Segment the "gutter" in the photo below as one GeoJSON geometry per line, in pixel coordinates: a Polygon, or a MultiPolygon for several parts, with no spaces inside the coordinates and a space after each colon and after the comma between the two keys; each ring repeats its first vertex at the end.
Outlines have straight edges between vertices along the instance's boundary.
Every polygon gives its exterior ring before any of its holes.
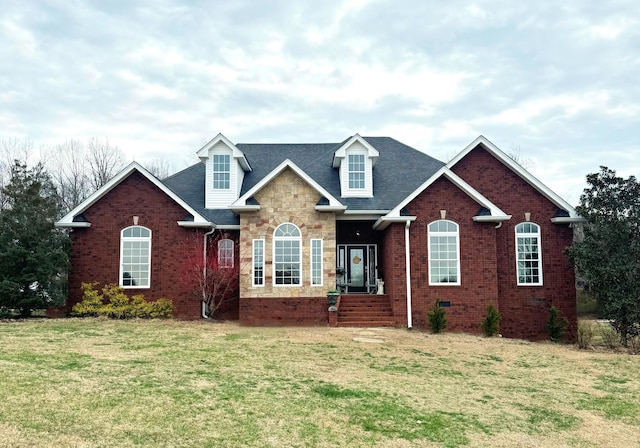
{"type": "Polygon", "coordinates": [[[412,309],[411,305],[412,301],[411,292],[410,262],[409,229],[412,220],[407,218],[405,226],[405,253],[406,263],[405,261],[406,269],[406,274],[407,315],[407,328],[410,329],[412,328],[412,309]]]}

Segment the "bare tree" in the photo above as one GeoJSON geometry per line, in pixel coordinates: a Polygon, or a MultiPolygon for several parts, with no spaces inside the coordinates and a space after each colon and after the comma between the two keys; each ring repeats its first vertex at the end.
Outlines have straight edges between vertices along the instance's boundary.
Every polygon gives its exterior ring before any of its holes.
{"type": "Polygon", "coordinates": [[[86,149],[84,144],[78,140],[68,140],[50,149],[47,164],[52,179],[57,188],[62,207],[64,212],[70,211],[83,201],[91,192],[91,182],[88,174],[86,158],[86,149]]]}
{"type": "Polygon", "coordinates": [[[526,170],[530,169],[534,166],[532,159],[524,155],[519,145],[511,145],[511,151],[507,155],[514,161],[526,170]]]}
{"type": "Polygon", "coordinates": [[[223,231],[216,231],[216,235],[206,239],[206,251],[204,236],[197,233],[192,239],[187,239],[184,254],[192,254],[184,259],[182,275],[191,286],[194,295],[205,304],[205,312],[208,317],[218,317],[219,312],[238,299],[240,267],[237,240],[231,235],[223,231]]]}
{"type": "Polygon", "coordinates": [[[111,146],[108,138],[91,138],[87,144],[87,160],[91,174],[91,183],[94,189],[98,189],[108,182],[116,174],[125,166],[126,162],[123,152],[116,146],[111,146]]]}
{"type": "Polygon", "coordinates": [[[174,166],[165,159],[156,159],[144,164],[144,167],[152,174],[159,179],[163,179],[168,177],[175,172],[174,166]]]}

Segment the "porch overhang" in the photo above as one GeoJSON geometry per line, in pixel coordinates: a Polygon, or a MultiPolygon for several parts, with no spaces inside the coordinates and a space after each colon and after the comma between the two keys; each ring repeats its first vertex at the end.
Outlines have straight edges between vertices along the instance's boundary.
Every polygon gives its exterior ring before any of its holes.
{"type": "Polygon", "coordinates": [[[384,216],[379,218],[373,225],[373,229],[378,230],[383,230],[393,223],[406,223],[407,221],[412,222],[416,220],[418,216],[414,216],[408,215],[410,216],[384,216]]]}

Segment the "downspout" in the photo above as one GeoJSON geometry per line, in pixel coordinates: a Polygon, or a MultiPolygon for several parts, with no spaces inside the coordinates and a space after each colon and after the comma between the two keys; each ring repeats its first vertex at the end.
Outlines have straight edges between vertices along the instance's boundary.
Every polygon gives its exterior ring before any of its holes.
{"type": "Polygon", "coordinates": [[[406,280],[407,309],[407,328],[412,329],[412,310],[411,305],[412,301],[411,294],[411,282],[410,257],[409,234],[410,220],[407,220],[405,226],[405,256],[406,274],[405,272],[406,280]]]}
{"type": "MultiPolygon", "coordinates": [[[[203,235],[203,278],[206,278],[207,272],[207,246],[208,248],[207,242],[208,236],[212,235],[216,231],[215,226],[213,225],[211,230],[203,235]]],[[[202,318],[207,319],[210,317],[206,313],[206,305],[203,299],[202,304],[202,318]]]]}

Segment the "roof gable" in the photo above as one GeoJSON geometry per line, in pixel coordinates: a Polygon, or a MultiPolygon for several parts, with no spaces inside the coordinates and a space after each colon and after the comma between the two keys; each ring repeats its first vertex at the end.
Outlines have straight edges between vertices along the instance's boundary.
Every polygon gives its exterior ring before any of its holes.
{"type": "Polygon", "coordinates": [[[379,152],[366,140],[357,133],[350,138],[344,143],[335,151],[333,160],[332,165],[335,168],[340,167],[342,161],[346,156],[347,150],[355,144],[359,143],[366,149],[368,157],[371,159],[372,166],[374,166],[379,156],[379,152]]]}
{"type": "Polygon", "coordinates": [[[193,221],[179,221],[178,224],[187,227],[209,227],[213,224],[202,216],[181,198],[166,186],[158,179],[136,162],[132,162],[104,185],[54,224],[58,227],[88,227],[92,224],[83,219],[74,219],[82,214],[89,208],[117,186],[134,172],[138,172],[193,216],[193,221]]]}
{"type": "Polygon", "coordinates": [[[410,218],[404,211],[405,207],[419,195],[426,190],[440,178],[446,178],[480,205],[482,212],[473,217],[473,220],[477,222],[499,222],[509,220],[511,216],[502,211],[498,206],[493,203],[452,171],[448,167],[443,166],[388,213],[377,221],[374,227],[381,229],[387,226],[390,222],[399,221],[405,221],[410,218]]]}
{"type": "Polygon", "coordinates": [[[555,217],[551,220],[557,223],[582,221],[583,220],[569,203],[551,190],[515,161],[496,146],[485,137],[480,135],[445,165],[450,169],[467,156],[471,151],[480,146],[526,182],[560,209],[567,212],[569,216],[555,217]]]}
{"type": "Polygon", "coordinates": [[[328,201],[316,206],[319,210],[326,211],[342,211],[347,208],[337,199],[293,162],[287,158],[246,192],[229,207],[235,211],[257,210],[260,206],[251,201],[254,195],[262,189],[276,177],[286,169],[289,168],[313,188],[323,197],[328,201]]]}
{"type": "Polygon", "coordinates": [[[252,169],[243,152],[220,132],[217,136],[212,139],[197,151],[196,155],[202,160],[204,161],[210,157],[210,150],[215,147],[218,143],[222,143],[232,151],[232,157],[237,160],[244,171],[251,171],[252,169]]]}

